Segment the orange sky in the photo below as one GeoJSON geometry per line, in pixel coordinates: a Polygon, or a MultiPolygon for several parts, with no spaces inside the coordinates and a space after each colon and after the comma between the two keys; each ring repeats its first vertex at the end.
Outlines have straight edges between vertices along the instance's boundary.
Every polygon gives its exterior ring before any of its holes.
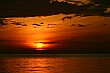
{"type": "MultiPolygon", "coordinates": [[[[5,18],[7,19],[6,23],[8,24],[5,26],[0,27],[0,40],[12,40],[11,44],[12,42],[15,45],[16,45],[13,41],[14,39],[19,47],[20,45],[29,47],[33,48],[37,48],[38,46],[34,43],[37,42],[58,42],[62,43],[62,41],[69,40],[78,41],[83,39],[81,38],[85,38],[85,36],[88,36],[93,34],[96,35],[97,33],[100,34],[104,34],[108,35],[110,32],[110,18],[108,17],[92,16],[85,17],[81,17],[77,16],[78,17],[74,17],[71,19],[65,19],[63,22],[61,19],[66,16],[75,16],[73,15],[66,15],[61,14],[57,15],[50,16],[40,17],[35,16],[37,17],[16,18],[5,18]],[[22,25],[18,25],[17,25],[13,23],[17,23],[18,22],[22,24],[22,25]],[[79,24],[84,25],[84,27],[78,27],[79,24]],[[31,25],[33,24],[39,24],[42,26],[31,25]],[[21,26],[24,25],[25,24],[27,25],[25,26],[21,26]],[[43,24],[40,24],[41,23],[43,24]],[[75,26],[72,26],[73,25],[75,26]]],[[[58,44],[45,43],[46,46],[42,46],[42,48],[49,48],[50,46],[54,46],[58,44]]],[[[7,44],[9,43],[4,43],[7,44]]]]}

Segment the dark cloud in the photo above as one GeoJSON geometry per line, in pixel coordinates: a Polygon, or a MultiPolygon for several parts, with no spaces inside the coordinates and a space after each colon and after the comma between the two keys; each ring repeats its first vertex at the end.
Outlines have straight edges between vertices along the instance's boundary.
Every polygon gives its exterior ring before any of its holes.
{"type": "Polygon", "coordinates": [[[75,24],[71,24],[71,28],[73,26],[75,26],[75,24]]]}
{"type": "Polygon", "coordinates": [[[71,24],[71,27],[75,26],[80,27],[86,27],[86,25],[84,24],[71,24]]]}
{"type": "Polygon", "coordinates": [[[105,24],[103,25],[107,25],[109,24],[105,24]]]}
{"type": "Polygon", "coordinates": [[[39,24],[31,24],[37,26],[39,24]]]}
{"type": "Polygon", "coordinates": [[[22,25],[22,23],[20,22],[13,21],[12,24],[17,25],[22,25]]]}
{"type": "Polygon", "coordinates": [[[109,5],[110,7],[110,0],[89,0],[92,2],[96,4],[107,5],[109,5]]]}
{"type": "Polygon", "coordinates": [[[38,26],[42,26],[39,24],[33,24],[31,25],[38,26]]]}
{"type": "Polygon", "coordinates": [[[58,44],[58,42],[34,42],[35,44],[38,43],[49,44],[58,44]]]}
{"type": "Polygon", "coordinates": [[[46,27],[49,28],[56,28],[54,27],[46,27]]]}
{"type": "Polygon", "coordinates": [[[0,26],[7,25],[5,22],[7,20],[3,19],[0,19],[0,26]]]}
{"type": "Polygon", "coordinates": [[[52,26],[57,24],[48,24],[48,26],[52,26]]]}
{"type": "Polygon", "coordinates": [[[85,25],[83,24],[78,24],[78,27],[85,27],[85,25]]]}
{"type": "Polygon", "coordinates": [[[39,23],[42,24],[44,24],[44,22],[39,23]]]}
{"type": "Polygon", "coordinates": [[[61,20],[65,21],[65,19],[72,19],[74,17],[72,16],[66,16],[61,19],[61,20]]]}
{"type": "Polygon", "coordinates": [[[83,2],[77,1],[79,2],[75,2],[75,4],[71,4],[66,2],[59,2],[57,1],[50,3],[49,0],[34,0],[30,1],[24,0],[0,0],[0,17],[11,17],[15,16],[13,17],[20,16],[41,16],[56,15],[61,13],[66,14],[75,14],[77,16],[110,16],[110,13],[105,11],[107,10],[107,9],[110,5],[110,0],[90,0],[90,3],[86,3],[86,5],[84,2],[82,5],[78,5],[78,3],[82,3],[83,2]]]}
{"type": "MultiPolygon", "coordinates": [[[[3,42],[1,43],[6,42],[16,42],[17,41],[18,42],[20,40],[10,40],[4,39],[0,39],[0,42],[3,42]]],[[[1,46],[2,46],[2,45],[1,44],[1,46]]]]}
{"type": "Polygon", "coordinates": [[[0,42],[3,42],[8,40],[0,40],[0,42]]]}
{"type": "Polygon", "coordinates": [[[24,26],[28,26],[25,24],[21,25],[24,26]]]}
{"type": "Polygon", "coordinates": [[[23,26],[27,26],[27,25],[23,23],[25,22],[20,22],[12,21],[10,22],[18,27],[16,28],[21,28],[23,26]]]}

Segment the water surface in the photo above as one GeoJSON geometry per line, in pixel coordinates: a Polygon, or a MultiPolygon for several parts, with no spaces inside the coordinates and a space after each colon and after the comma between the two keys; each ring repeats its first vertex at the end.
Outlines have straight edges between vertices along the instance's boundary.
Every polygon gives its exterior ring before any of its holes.
{"type": "Polygon", "coordinates": [[[110,58],[105,56],[106,57],[100,57],[102,56],[97,57],[93,56],[95,57],[85,56],[87,57],[82,56],[84,57],[78,56],[80,57],[76,56],[78,57],[23,57],[25,58],[21,57],[17,58],[12,57],[8,58],[0,58],[0,72],[3,73],[109,73],[110,71],[110,58]]]}

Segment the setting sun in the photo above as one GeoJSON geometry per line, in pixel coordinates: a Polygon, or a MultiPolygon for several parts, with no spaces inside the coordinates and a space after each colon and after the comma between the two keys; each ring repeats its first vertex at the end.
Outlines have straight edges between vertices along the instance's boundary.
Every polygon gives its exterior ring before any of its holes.
{"type": "Polygon", "coordinates": [[[43,48],[45,45],[42,43],[36,43],[37,48],[43,48]]]}

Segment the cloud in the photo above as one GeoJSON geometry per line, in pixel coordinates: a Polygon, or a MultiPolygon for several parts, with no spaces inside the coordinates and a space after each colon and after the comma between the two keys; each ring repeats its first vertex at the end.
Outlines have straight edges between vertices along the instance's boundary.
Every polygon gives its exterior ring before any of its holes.
{"type": "Polygon", "coordinates": [[[49,28],[56,28],[54,27],[46,27],[49,28]]]}
{"type": "Polygon", "coordinates": [[[39,23],[42,24],[44,24],[44,22],[39,23]]]}
{"type": "Polygon", "coordinates": [[[22,25],[22,23],[20,22],[13,21],[12,24],[17,25],[22,25]]]}
{"type": "Polygon", "coordinates": [[[57,2],[59,1],[51,2],[50,4],[49,0],[34,0],[30,1],[24,0],[20,1],[22,0],[13,0],[9,1],[5,0],[0,0],[0,17],[9,17],[24,16],[22,17],[29,16],[43,16],[56,15],[61,13],[64,14],[75,14],[77,16],[83,16],[81,17],[88,16],[104,16],[108,17],[110,16],[110,12],[105,12],[108,10],[106,9],[110,7],[110,0],[88,0],[91,2],[87,3],[83,3],[80,1],[79,0],[77,4],[77,1],[74,1],[74,4],[69,3],[65,2],[57,2]],[[77,5],[80,3],[81,3],[81,5],[77,5]]]}
{"type": "Polygon", "coordinates": [[[56,25],[58,24],[48,24],[48,26],[51,26],[56,25]]]}
{"type": "Polygon", "coordinates": [[[73,26],[75,26],[75,24],[71,24],[71,28],[73,26]]]}
{"type": "Polygon", "coordinates": [[[35,44],[38,43],[49,44],[58,44],[58,42],[34,42],[35,44]]]}
{"type": "Polygon", "coordinates": [[[106,9],[108,10],[105,11],[105,13],[110,13],[110,7],[106,9]]]}
{"type": "Polygon", "coordinates": [[[78,24],[78,27],[84,27],[86,26],[82,24],[78,24]]]}
{"type": "Polygon", "coordinates": [[[25,22],[22,22],[12,21],[10,22],[18,27],[16,28],[21,28],[23,26],[27,26],[27,25],[23,23],[25,22]]]}
{"type": "Polygon", "coordinates": [[[39,24],[33,24],[31,25],[38,26],[42,26],[39,24]]]}
{"type": "Polygon", "coordinates": [[[72,19],[74,17],[72,16],[66,16],[61,19],[61,20],[65,21],[65,19],[72,19]]]}
{"type": "Polygon", "coordinates": [[[89,0],[92,2],[96,4],[105,5],[109,5],[110,7],[110,0],[89,0]]]}
{"type": "Polygon", "coordinates": [[[6,42],[15,42],[20,40],[10,40],[4,39],[0,39],[0,42],[3,42],[1,43],[6,42]]]}
{"type": "Polygon", "coordinates": [[[0,26],[7,25],[5,22],[5,19],[0,19],[0,26]]]}
{"type": "Polygon", "coordinates": [[[24,26],[28,26],[25,24],[21,25],[24,26]]]}

